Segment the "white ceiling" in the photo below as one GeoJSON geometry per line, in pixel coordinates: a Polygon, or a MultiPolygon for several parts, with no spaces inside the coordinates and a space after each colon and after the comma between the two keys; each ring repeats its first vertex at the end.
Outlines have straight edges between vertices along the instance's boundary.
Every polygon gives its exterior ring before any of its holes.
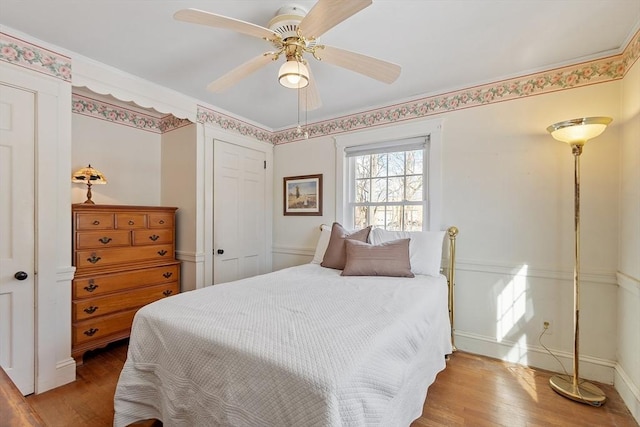
{"type": "MultiPolygon", "coordinates": [[[[356,73],[310,59],[323,104],[320,109],[309,112],[307,120],[311,122],[456,89],[620,53],[640,26],[640,0],[374,0],[373,4],[324,34],[318,42],[397,63],[402,66],[402,73],[395,83],[387,85],[356,73]]],[[[207,84],[246,61],[273,48],[269,42],[231,31],[175,21],[172,14],[179,9],[196,8],[265,26],[281,6],[293,3],[309,10],[316,1],[256,0],[188,0],[174,1],[152,0],[0,0],[0,29],[10,34],[13,29],[175,90],[274,130],[296,125],[298,120],[296,91],[279,86],[276,76],[280,62],[270,64],[223,93],[211,93],[204,90],[207,84]]]]}

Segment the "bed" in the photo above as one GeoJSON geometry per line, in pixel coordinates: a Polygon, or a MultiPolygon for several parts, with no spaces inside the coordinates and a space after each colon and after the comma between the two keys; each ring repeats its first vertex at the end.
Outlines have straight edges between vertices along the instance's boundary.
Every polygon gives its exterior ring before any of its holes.
{"type": "Polygon", "coordinates": [[[377,276],[343,276],[341,270],[312,263],[181,294],[148,305],[139,310],[134,320],[127,358],[116,389],[114,426],[125,426],[138,421],[155,418],[171,426],[407,426],[421,414],[428,387],[445,365],[445,357],[453,351],[452,332],[452,296],[456,229],[450,228],[447,276],[416,274],[414,278],[377,276]]]}

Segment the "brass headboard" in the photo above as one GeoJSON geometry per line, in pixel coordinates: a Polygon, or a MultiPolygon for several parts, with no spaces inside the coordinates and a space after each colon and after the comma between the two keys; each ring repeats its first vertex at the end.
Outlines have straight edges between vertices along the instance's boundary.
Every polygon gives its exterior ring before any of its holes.
{"type": "Polygon", "coordinates": [[[448,304],[449,316],[451,327],[451,342],[454,353],[457,349],[455,345],[454,334],[454,298],[455,276],[456,241],[457,236],[459,231],[457,227],[453,226],[447,229],[449,241],[448,250],[448,265],[446,269],[446,274],[448,285],[448,304]]]}

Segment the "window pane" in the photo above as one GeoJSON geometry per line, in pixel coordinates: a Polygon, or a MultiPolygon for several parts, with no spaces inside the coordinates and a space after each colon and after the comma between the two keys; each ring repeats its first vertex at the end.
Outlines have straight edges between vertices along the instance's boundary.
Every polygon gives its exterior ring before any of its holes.
{"type": "Polygon", "coordinates": [[[421,231],[423,228],[422,220],[423,222],[423,206],[405,206],[404,215],[404,231],[421,231]]]}
{"type": "Polygon", "coordinates": [[[383,178],[384,179],[372,179],[372,197],[371,201],[376,202],[385,202],[387,199],[387,180],[383,178]]]}
{"type": "Polygon", "coordinates": [[[359,156],[355,158],[355,175],[356,179],[359,178],[365,178],[370,177],[371,169],[371,156],[368,155],[364,156],[359,156]]]}
{"type": "Polygon", "coordinates": [[[365,228],[369,225],[369,221],[368,216],[369,207],[365,206],[357,206],[355,208],[354,223],[354,227],[357,229],[365,228]]]}
{"type": "Polygon", "coordinates": [[[359,203],[370,202],[370,179],[360,179],[356,180],[355,197],[355,202],[359,203]]]}
{"type": "Polygon", "coordinates": [[[383,206],[377,206],[373,207],[372,218],[372,226],[380,228],[386,228],[386,224],[387,220],[386,221],[387,208],[383,206]]]}
{"type": "Polygon", "coordinates": [[[406,153],[406,175],[415,174],[423,175],[423,150],[413,150],[415,151],[410,151],[406,153]]]}
{"type": "Polygon", "coordinates": [[[349,172],[351,189],[349,193],[353,199],[351,203],[362,204],[366,206],[352,206],[353,220],[354,227],[361,228],[371,225],[389,230],[409,230],[414,231],[423,229],[423,223],[424,205],[407,205],[407,203],[423,202],[425,197],[424,158],[424,149],[404,152],[395,152],[363,155],[354,157],[349,166],[355,168],[349,172]],[[378,204],[383,204],[386,206],[373,206],[378,204]]]}
{"type": "Polygon", "coordinates": [[[399,205],[394,206],[387,206],[387,218],[386,228],[387,230],[398,231],[402,230],[402,220],[403,206],[399,205]]]}
{"type": "Polygon", "coordinates": [[[400,202],[404,200],[404,177],[399,177],[395,178],[388,178],[388,197],[387,201],[392,202],[400,202]]]}
{"type": "Polygon", "coordinates": [[[397,152],[393,153],[388,153],[388,176],[401,176],[405,174],[405,165],[404,152],[397,152]]]}
{"type": "Polygon", "coordinates": [[[387,176],[387,153],[377,154],[371,156],[371,177],[382,177],[387,176]]]}
{"type": "Polygon", "coordinates": [[[423,179],[422,175],[417,175],[415,176],[408,176],[406,179],[406,201],[419,201],[423,200],[423,179]]]}

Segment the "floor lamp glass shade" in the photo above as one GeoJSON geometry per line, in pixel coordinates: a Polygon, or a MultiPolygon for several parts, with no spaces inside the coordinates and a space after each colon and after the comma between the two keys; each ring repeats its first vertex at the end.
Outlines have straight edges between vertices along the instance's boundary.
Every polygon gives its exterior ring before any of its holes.
{"type": "Polygon", "coordinates": [[[580,308],[580,156],[582,152],[582,148],[587,141],[600,135],[612,120],[608,117],[588,117],[564,121],[551,125],[547,129],[555,139],[569,144],[572,148],[572,152],[574,156],[574,179],[575,239],[574,252],[575,256],[574,273],[574,338],[573,361],[573,375],[553,375],[549,381],[551,388],[559,394],[569,399],[599,407],[605,402],[606,396],[598,387],[579,378],[579,346],[580,336],[579,332],[580,308]]]}
{"type": "Polygon", "coordinates": [[[95,184],[106,184],[107,182],[106,177],[99,171],[94,168],[93,169],[89,163],[88,167],[82,168],[72,174],[72,179],[70,180],[74,183],[82,183],[87,185],[87,200],[83,203],[88,204],[95,204],[92,200],[91,186],[95,184]]]}
{"type": "Polygon", "coordinates": [[[584,145],[587,141],[600,135],[606,128],[609,123],[613,120],[608,117],[588,117],[569,120],[553,124],[546,129],[557,140],[573,145],[584,145]]]}
{"type": "Polygon", "coordinates": [[[283,86],[288,88],[299,89],[306,87],[309,83],[309,73],[307,68],[303,63],[296,60],[289,60],[280,67],[279,74],[279,83],[283,86]]]}

